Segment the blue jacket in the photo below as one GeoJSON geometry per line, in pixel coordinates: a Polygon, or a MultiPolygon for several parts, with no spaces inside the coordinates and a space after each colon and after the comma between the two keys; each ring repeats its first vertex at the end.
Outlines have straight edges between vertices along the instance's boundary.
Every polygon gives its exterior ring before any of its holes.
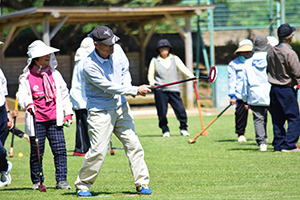
{"type": "Polygon", "coordinates": [[[251,59],[253,61],[248,65],[245,66],[244,73],[244,80],[242,94],[244,102],[246,102],[250,105],[261,106],[269,106],[270,102],[270,98],[269,96],[271,85],[268,81],[268,77],[266,71],[267,66],[267,62],[266,58],[267,56],[267,52],[255,52],[251,59]]]}
{"type": "Polygon", "coordinates": [[[228,66],[228,94],[231,99],[236,99],[241,100],[242,98],[241,92],[242,90],[243,85],[244,69],[245,65],[247,65],[247,62],[251,62],[250,59],[242,60],[240,55],[238,57],[230,62],[228,66]]]}
{"type": "Polygon", "coordinates": [[[120,45],[116,44],[114,46],[114,53],[108,57],[110,59],[104,59],[99,56],[98,55],[95,50],[84,60],[83,66],[83,72],[86,82],[87,110],[95,111],[116,109],[128,100],[122,95],[137,95],[137,87],[131,85],[131,76],[129,72],[129,63],[127,58],[120,45]]]}

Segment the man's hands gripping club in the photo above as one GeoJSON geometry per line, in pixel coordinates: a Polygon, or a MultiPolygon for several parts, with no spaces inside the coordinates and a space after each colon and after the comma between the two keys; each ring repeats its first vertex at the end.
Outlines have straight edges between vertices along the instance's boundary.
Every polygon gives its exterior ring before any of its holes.
{"type": "Polygon", "coordinates": [[[150,85],[144,85],[146,84],[138,86],[138,91],[137,95],[146,96],[147,93],[151,92],[151,89],[149,89],[150,85]]]}

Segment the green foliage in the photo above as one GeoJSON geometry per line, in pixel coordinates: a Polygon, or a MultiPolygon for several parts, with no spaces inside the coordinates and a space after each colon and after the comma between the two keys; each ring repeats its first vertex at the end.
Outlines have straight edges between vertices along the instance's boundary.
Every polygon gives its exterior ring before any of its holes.
{"type": "MultiPolygon", "coordinates": [[[[115,155],[111,156],[108,151],[104,164],[96,181],[91,188],[91,193],[99,198],[104,197],[111,199],[171,199],[244,199],[300,199],[300,193],[298,180],[300,175],[299,164],[299,153],[274,153],[272,145],[272,125],[270,117],[267,125],[268,135],[268,152],[259,152],[255,141],[252,117],[250,114],[246,131],[247,143],[238,143],[236,134],[234,132],[234,116],[228,111],[209,127],[209,135],[199,137],[195,144],[188,144],[189,137],[179,136],[178,121],[173,117],[168,117],[171,134],[170,138],[161,138],[161,131],[158,127],[158,118],[135,119],[136,130],[145,152],[145,158],[150,174],[150,186],[154,194],[141,197],[135,194],[135,189],[127,158],[122,150],[115,150],[115,155]]],[[[15,155],[19,152],[23,153],[24,157],[7,158],[14,164],[11,172],[12,178],[12,185],[0,189],[1,199],[29,199],[78,199],[75,194],[74,184],[84,157],[72,157],[75,139],[75,123],[69,128],[65,128],[68,160],[68,181],[73,190],[59,190],[55,189],[53,157],[47,142],[43,163],[47,193],[31,190],[32,184],[30,180],[29,161],[29,143],[23,139],[16,138],[14,148],[15,155]]],[[[189,116],[188,123],[191,137],[195,136],[201,129],[199,116],[189,116]]],[[[202,117],[206,126],[216,115],[202,117]]],[[[121,143],[113,135],[113,146],[122,147],[121,143]]],[[[9,150],[10,140],[10,134],[4,147],[9,150]]],[[[25,127],[17,125],[21,129],[25,127]]]]}

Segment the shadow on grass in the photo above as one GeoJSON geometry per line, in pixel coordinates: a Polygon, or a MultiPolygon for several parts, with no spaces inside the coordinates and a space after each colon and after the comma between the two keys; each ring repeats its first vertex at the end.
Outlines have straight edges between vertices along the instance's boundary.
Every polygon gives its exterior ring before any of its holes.
{"type": "MultiPolygon", "coordinates": [[[[109,192],[91,192],[93,198],[94,197],[113,197],[109,195],[125,194],[131,196],[137,196],[135,195],[139,196],[136,192],[124,191],[122,192],[113,192],[115,193],[109,192]]],[[[61,195],[63,195],[67,196],[71,195],[75,195],[76,197],[76,193],[74,192],[66,192],[61,195]]]]}
{"type": "MultiPolygon", "coordinates": [[[[227,143],[231,142],[229,143],[236,142],[238,141],[234,139],[228,139],[226,140],[216,140],[216,142],[226,142],[224,143],[229,142],[227,143]]],[[[248,144],[249,146],[249,142],[251,142],[255,140],[253,139],[247,139],[247,142],[239,142],[239,144],[248,144]]]]}
{"type": "Polygon", "coordinates": [[[19,191],[32,190],[32,188],[3,188],[5,189],[1,189],[1,191],[19,191]]]}
{"type": "Polygon", "coordinates": [[[234,148],[226,150],[229,151],[246,151],[259,152],[259,150],[258,149],[248,148],[234,148]]]}
{"type": "MultiPolygon", "coordinates": [[[[30,187],[28,188],[5,188],[0,191],[25,191],[26,190],[35,191],[39,192],[39,190],[34,190],[30,187]]],[[[46,185],[46,190],[50,189],[53,190],[57,190],[56,187],[47,187],[46,185]]]]}
{"type": "Polygon", "coordinates": [[[162,137],[162,134],[158,135],[138,135],[138,137],[162,137]]]}

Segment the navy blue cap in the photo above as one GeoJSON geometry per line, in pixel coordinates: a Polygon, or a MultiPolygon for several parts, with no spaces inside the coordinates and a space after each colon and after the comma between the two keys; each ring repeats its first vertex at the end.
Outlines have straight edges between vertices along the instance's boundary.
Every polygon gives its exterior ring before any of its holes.
{"type": "Polygon", "coordinates": [[[104,44],[109,46],[115,44],[120,38],[115,35],[114,35],[113,31],[109,28],[105,26],[96,26],[91,33],[91,35],[94,41],[98,41],[104,43],[104,44]]]}
{"type": "Polygon", "coordinates": [[[172,46],[168,40],[166,39],[162,39],[158,41],[160,42],[157,43],[157,48],[156,46],[157,50],[162,47],[167,47],[172,48],[172,46]]]}
{"type": "Polygon", "coordinates": [[[278,37],[286,37],[290,35],[297,30],[295,29],[297,28],[290,26],[290,25],[286,23],[287,24],[283,24],[278,28],[277,33],[278,37]]]}

